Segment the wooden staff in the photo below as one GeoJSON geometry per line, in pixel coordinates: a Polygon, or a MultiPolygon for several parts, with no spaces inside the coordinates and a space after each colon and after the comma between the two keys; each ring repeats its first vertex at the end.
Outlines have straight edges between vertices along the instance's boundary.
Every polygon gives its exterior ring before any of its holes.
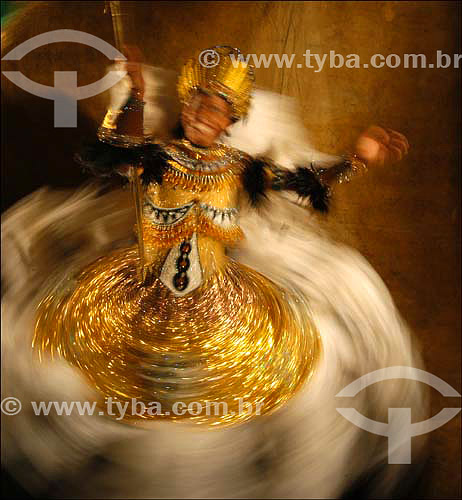
{"type": "MultiPolygon", "coordinates": [[[[142,192],[140,180],[137,170],[137,167],[130,165],[129,170],[129,175],[132,193],[135,209],[138,237],[138,246],[139,258],[138,277],[144,284],[147,274],[147,270],[145,264],[145,255],[144,240],[142,220],[142,192]]],[[[104,12],[110,12],[112,17],[113,29],[116,47],[120,52],[125,44],[126,33],[124,30],[124,16],[125,18],[125,28],[128,23],[128,18],[127,14],[122,13],[121,5],[121,1],[106,1],[104,12]]]]}

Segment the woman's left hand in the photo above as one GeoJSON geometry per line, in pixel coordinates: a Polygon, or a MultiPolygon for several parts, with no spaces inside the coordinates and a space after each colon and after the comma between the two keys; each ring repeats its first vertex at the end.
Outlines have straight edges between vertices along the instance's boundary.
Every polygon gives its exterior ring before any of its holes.
{"type": "Polygon", "coordinates": [[[388,128],[384,128],[377,126],[371,126],[360,135],[356,143],[355,152],[358,157],[367,163],[368,166],[376,165],[381,166],[390,163],[394,163],[401,160],[409,151],[409,144],[407,139],[403,134],[388,128]]]}

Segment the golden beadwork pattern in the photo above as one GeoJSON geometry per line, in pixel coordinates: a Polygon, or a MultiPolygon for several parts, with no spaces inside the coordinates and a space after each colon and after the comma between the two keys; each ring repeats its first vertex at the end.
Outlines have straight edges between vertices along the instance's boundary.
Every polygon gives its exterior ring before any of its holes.
{"type": "Polygon", "coordinates": [[[241,164],[231,167],[225,168],[216,172],[207,172],[192,170],[183,166],[177,162],[169,159],[166,163],[167,167],[163,174],[163,180],[175,185],[186,190],[193,190],[199,192],[208,191],[214,188],[220,187],[220,188],[240,185],[241,180],[240,177],[243,167],[241,164]]]}
{"type": "Polygon", "coordinates": [[[161,402],[162,414],[127,415],[126,418],[183,420],[216,426],[238,423],[257,416],[255,412],[239,412],[239,402],[244,401],[260,408],[260,415],[274,411],[293,395],[313,373],[320,350],[319,338],[309,316],[307,303],[298,294],[286,292],[259,273],[230,260],[221,272],[217,272],[198,289],[184,297],[175,297],[158,279],[150,286],[142,286],[137,279],[137,252],[135,248],[116,251],[88,266],[77,278],[73,288],[57,289],[40,304],[33,345],[40,356],[62,357],[79,368],[104,397],[112,397],[113,401],[130,402],[133,398],[146,404],[161,402]],[[173,404],[179,401],[186,403],[199,402],[204,409],[208,402],[227,403],[227,411],[219,414],[177,415],[172,412],[173,404]]]}
{"type": "Polygon", "coordinates": [[[143,220],[143,230],[144,240],[147,245],[151,245],[158,248],[170,248],[186,239],[190,239],[194,232],[208,236],[227,245],[231,246],[244,239],[244,234],[242,230],[237,224],[229,228],[224,228],[212,222],[208,217],[203,214],[197,214],[196,211],[191,210],[190,214],[183,219],[177,224],[166,226],[155,224],[145,218],[143,220]]]}
{"type": "Polygon", "coordinates": [[[224,167],[228,167],[233,164],[242,162],[244,158],[250,158],[247,154],[224,144],[218,143],[206,148],[195,146],[188,140],[184,138],[179,140],[175,140],[163,145],[163,149],[172,159],[185,166],[197,171],[210,171],[215,170],[220,166],[222,171],[224,167]]]}

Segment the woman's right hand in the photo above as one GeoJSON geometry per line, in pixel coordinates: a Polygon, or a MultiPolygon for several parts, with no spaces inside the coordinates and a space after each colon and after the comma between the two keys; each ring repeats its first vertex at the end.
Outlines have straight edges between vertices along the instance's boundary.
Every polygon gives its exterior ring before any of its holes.
{"type": "Polygon", "coordinates": [[[132,89],[137,90],[137,97],[142,99],[144,95],[145,85],[144,79],[142,73],[143,55],[141,51],[138,46],[132,45],[123,45],[123,52],[127,59],[125,62],[125,69],[132,82],[132,89]]]}

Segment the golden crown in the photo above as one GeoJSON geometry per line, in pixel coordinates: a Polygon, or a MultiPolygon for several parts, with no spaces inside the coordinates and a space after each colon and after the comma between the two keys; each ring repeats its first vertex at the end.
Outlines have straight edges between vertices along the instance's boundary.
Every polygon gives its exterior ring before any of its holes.
{"type": "Polygon", "coordinates": [[[177,87],[179,96],[182,103],[187,102],[197,90],[214,93],[225,99],[231,104],[234,118],[239,119],[245,117],[249,109],[254,78],[253,68],[246,63],[240,50],[229,46],[215,46],[198,53],[184,64],[179,78],[177,87]]]}

